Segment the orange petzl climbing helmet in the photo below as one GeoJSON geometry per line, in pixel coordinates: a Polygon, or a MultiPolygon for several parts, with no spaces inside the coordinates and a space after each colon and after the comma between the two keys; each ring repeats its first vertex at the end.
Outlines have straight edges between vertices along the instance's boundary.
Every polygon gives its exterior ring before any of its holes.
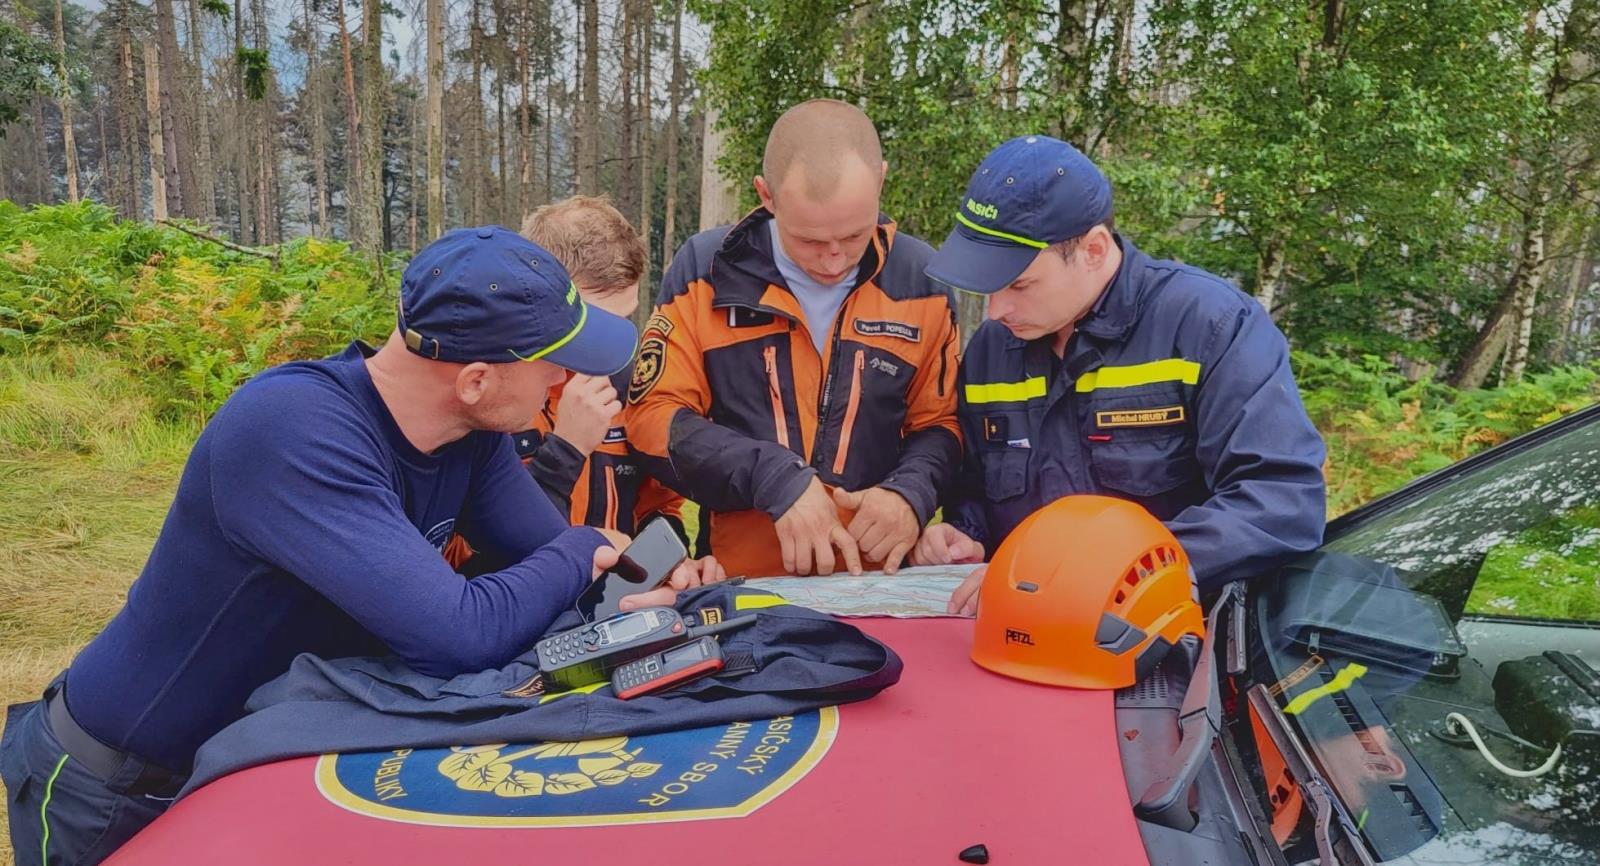
{"type": "Polygon", "coordinates": [[[1057,499],[1021,521],[994,555],[981,585],[972,658],[981,667],[1012,677],[1054,685],[1087,688],[1118,688],[1132,685],[1155,666],[1184,634],[1202,635],[1203,621],[1188,557],[1169,530],[1139,505],[1118,499],[1088,494],[1057,499]]]}

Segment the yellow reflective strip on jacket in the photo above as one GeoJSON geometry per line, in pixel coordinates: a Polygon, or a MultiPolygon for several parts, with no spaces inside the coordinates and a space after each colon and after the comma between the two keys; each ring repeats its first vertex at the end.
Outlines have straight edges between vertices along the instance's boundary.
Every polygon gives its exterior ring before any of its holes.
{"type": "Polygon", "coordinates": [[[1105,388],[1122,388],[1171,381],[1192,385],[1197,384],[1201,367],[1199,363],[1182,359],[1167,359],[1128,366],[1106,366],[1083,374],[1076,382],[1075,389],[1079,394],[1105,388]]]}
{"type": "Polygon", "coordinates": [[[739,594],[734,601],[735,611],[756,610],[785,605],[790,603],[776,594],[739,594]]]}
{"type": "Polygon", "coordinates": [[[547,693],[540,697],[539,703],[542,704],[570,695],[591,693],[609,684],[607,680],[576,687],[572,689],[563,691],[547,693]]]}
{"type": "Polygon", "coordinates": [[[1367,672],[1367,668],[1359,663],[1350,663],[1338,672],[1331,682],[1308,690],[1296,696],[1284,707],[1285,715],[1295,715],[1303,711],[1319,699],[1346,689],[1367,672]]]}
{"type": "Polygon", "coordinates": [[[1037,376],[1020,382],[1000,383],[969,384],[965,385],[965,396],[969,404],[1004,402],[1020,402],[1043,396],[1047,393],[1047,382],[1045,377],[1037,376]]]}

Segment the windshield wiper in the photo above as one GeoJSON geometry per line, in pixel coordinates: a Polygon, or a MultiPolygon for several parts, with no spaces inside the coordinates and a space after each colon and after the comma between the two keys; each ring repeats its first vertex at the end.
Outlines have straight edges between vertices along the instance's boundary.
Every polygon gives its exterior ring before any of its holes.
{"type": "Polygon", "coordinates": [[[1199,818],[1188,806],[1188,794],[1204,765],[1221,727],[1221,712],[1214,646],[1220,612],[1226,607],[1230,612],[1230,631],[1228,641],[1230,672],[1238,673],[1242,642],[1238,629],[1242,618],[1244,595],[1242,583],[1236,581],[1227,585],[1207,615],[1204,638],[1193,666],[1179,717],[1180,745],[1169,761],[1167,771],[1148,788],[1135,806],[1136,816],[1144,820],[1186,832],[1193,830],[1199,818]]]}
{"type": "Polygon", "coordinates": [[[1293,733],[1266,686],[1258,684],[1249,689],[1247,697],[1251,708],[1283,758],[1291,775],[1301,790],[1314,821],[1314,836],[1320,860],[1323,865],[1353,863],[1362,866],[1375,866],[1375,862],[1360,837],[1359,832],[1342,804],[1332,793],[1334,789],[1324,777],[1315,770],[1299,739],[1293,733]],[[1339,851],[1346,852],[1345,856],[1338,856],[1339,851]]]}

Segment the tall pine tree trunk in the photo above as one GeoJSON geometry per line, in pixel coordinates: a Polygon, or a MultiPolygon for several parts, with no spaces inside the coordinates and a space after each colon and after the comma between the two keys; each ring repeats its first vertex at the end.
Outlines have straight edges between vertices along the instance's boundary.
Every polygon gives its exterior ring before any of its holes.
{"type": "Polygon", "coordinates": [[[74,132],[71,86],[67,68],[62,5],[62,0],[55,0],[55,39],[57,51],[57,69],[59,81],[58,104],[60,111],[68,197],[69,202],[76,203],[79,199],[79,171],[74,132]]]}
{"type": "MultiPolygon", "coordinates": [[[[280,240],[277,199],[275,130],[276,126],[275,98],[276,94],[275,77],[269,64],[262,98],[253,102],[256,141],[254,146],[255,162],[258,242],[264,244],[276,243],[280,240]]],[[[269,49],[265,0],[253,0],[255,31],[255,49],[265,52],[269,49]]]]}
{"type": "Polygon", "coordinates": [[[469,40],[469,53],[471,57],[472,94],[467,107],[471,114],[468,124],[467,197],[466,206],[468,223],[475,226],[483,224],[485,210],[483,181],[485,157],[484,150],[484,109],[482,97],[482,57],[481,0],[471,0],[471,18],[469,40]]]}
{"type": "Polygon", "coordinates": [[[123,97],[120,104],[118,125],[122,143],[126,179],[128,184],[130,208],[123,215],[129,219],[143,219],[142,189],[143,181],[141,168],[143,152],[137,136],[140,114],[136,89],[131,35],[126,28],[126,20],[121,21],[121,53],[123,68],[123,97]]]}
{"type": "Polygon", "coordinates": [[[619,37],[621,58],[618,70],[620,82],[620,170],[618,174],[620,181],[611,186],[617,191],[616,199],[619,211],[626,215],[632,208],[637,190],[631,190],[637,129],[634,104],[636,74],[635,59],[637,12],[635,0],[621,0],[619,37]]]}
{"type": "Polygon", "coordinates": [[[96,111],[96,117],[98,133],[101,166],[102,200],[109,204],[114,203],[114,197],[111,188],[114,183],[112,169],[110,161],[110,142],[107,136],[105,122],[105,103],[97,100],[96,111]]]}
{"type": "MultiPolygon", "coordinates": [[[[646,257],[644,273],[650,274],[653,204],[653,142],[655,131],[652,116],[652,93],[653,37],[654,33],[653,0],[639,0],[640,18],[637,29],[640,37],[639,59],[641,84],[639,89],[640,139],[638,186],[640,199],[639,216],[639,232],[645,243],[646,257]]],[[[648,316],[649,304],[639,304],[640,316],[648,316]]],[[[648,285],[651,281],[647,278],[641,281],[641,286],[648,285]]],[[[641,326],[645,319],[639,317],[641,326]]]]}
{"type": "Polygon", "coordinates": [[[169,214],[166,185],[166,165],[162,127],[160,119],[161,106],[160,89],[160,62],[158,42],[153,40],[145,43],[144,49],[149,139],[151,190],[154,220],[158,222],[167,218],[169,214]]]}
{"type": "Polygon", "coordinates": [[[254,224],[255,209],[253,191],[251,147],[252,137],[248,132],[252,108],[245,89],[245,74],[242,60],[245,6],[243,0],[235,0],[233,12],[234,34],[234,53],[233,62],[235,127],[232,131],[234,146],[231,163],[238,211],[238,236],[241,243],[250,244],[257,242],[258,227],[254,224]]]}
{"type": "Polygon", "coordinates": [[[193,205],[194,185],[192,160],[184,157],[189,151],[183,112],[182,77],[179,73],[181,63],[172,0],[155,0],[158,41],[160,45],[160,74],[161,116],[169,210],[178,216],[195,217],[193,205]]]}
{"type": "Polygon", "coordinates": [[[211,138],[211,125],[209,119],[209,100],[207,95],[204,68],[204,48],[203,23],[199,8],[200,0],[188,0],[189,42],[192,75],[189,87],[195,124],[195,138],[198,151],[195,171],[197,218],[209,224],[216,220],[214,153],[211,138]]]}
{"type": "Polygon", "coordinates": [[[426,0],[427,76],[427,218],[428,224],[427,237],[430,242],[441,236],[445,219],[443,102],[444,80],[444,0],[426,0]]]}
{"type": "Polygon", "coordinates": [[[580,162],[579,193],[591,194],[599,191],[599,155],[600,151],[599,116],[600,105],[599,90],[599,16],[597,0],[582,0],[584,11],[583,81],[581,105],[583,134],[580,138],[583,150],[580,162]]]}
{"type": "Polygon", "coordinates": [[[362,149],[359,145],[360,112],[358,108],[353,59],[344,0],[335,0],[344,71],[347,111],[347,133],[345,142],[347,175],[345,194],[347,238],[359,247],[365,235],[361,222],[365,215],[362,211],[364,199],[363,182],[362,149]]]}
{"type": "Polygon", "coordinates": [[[553,177],[553,159],[554,155],[553,132],[553,92],[556,84],[552,78],[546,81],[545,92],[544,130],[543,143],[544,167],[543,201],[548,201],[554,198],[553,177]]]}
{"type": "Polygon", "coordinates": [[[311,114],[311,144],[314,180],[313,205],[309,210],[317,236],[326,237],[329,233],[327,208],[328,196],[326,170],[326,135],[324,120],[321,74],[319,64],[321,42],[314,0],[305,0],[304,9],[306,34],[307,72],[302,110],[311,114]]]}
{"type": "Polygon", "coordinates": [[[385,113],[386,76],[382,61],[382,0],[363,0],[363,97],[361,120],[360,151],[362,155],[364,208],[360,222],[365,232],[360,247],[376,256],[382,253],[385,246],[385,220],[383,172],[384,161],[383,136],[385,113]]]}
{"type": "Polygon", "coordinates": [[[495,78],[496,94],[498,186],[498,199],[496,211],[499,221],[504,224],[515,223],[511,213],[510,176],[508,159],[505,118],[505,80],[501,70],[497,69],[495,78]]]}
{"type": "Polygon", "coordinates": [[[532,31],[533,11],[531,0],[524,0],[522,6],[521,27],[518,36],[518,61],[520,83],[518,128],[519,138],[519,158],[517,192],[515,198],[515,213],[513,225],[520,226],[523,218],[530,210],[527,199],[532,181],[532,154],[533,144],[530,111],[529,92],[532,86],[530,56],[528,41],[532,31]]]}
{"type": "MultiPolygon", "coordinates": [[[[679,175],[679,146],[683,131],[680,127],[680,110],[684,70],[681,51],[681,36],[684,0],[674,0],[671,49],[672,55],[672,69],[669,86],[669,112],[665,130],[666,146],[666,191],[661,263],[663,276],[676,250],[676,242],[679,175]]],[[[652,291],[648,297],[641,297],[641,307],[649,307],[654,296],[652,291]]]]}

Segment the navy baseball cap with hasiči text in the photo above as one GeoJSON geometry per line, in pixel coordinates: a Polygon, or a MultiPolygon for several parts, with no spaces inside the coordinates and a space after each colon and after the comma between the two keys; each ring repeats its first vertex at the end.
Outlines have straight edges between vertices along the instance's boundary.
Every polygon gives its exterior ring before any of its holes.
{"type": "Polygon", "coordinates": [[[417,253],[402,276],[398,326],[409,351],[430,359],[458,363],[544,360],[564,368],[589,375],[609,375],[627,366],[633,358],[638,333],[630,321],[585,304],[564,267],[547,251],[503,226],[455,229],[417,253]]]}
{"type": "Polygon", "coordinates": [[[1110,182],[1090,160],[1069,143],[1043,135],[1030,135],[1007,140],[989,153],[971,177],[956,216],[957,224],[926,267],[927,276],[958,289],[987,295],[1006,287],[1033,262],[1038,253],[1051,245],[1080,236],[1113,216],[1110,182]]]}

